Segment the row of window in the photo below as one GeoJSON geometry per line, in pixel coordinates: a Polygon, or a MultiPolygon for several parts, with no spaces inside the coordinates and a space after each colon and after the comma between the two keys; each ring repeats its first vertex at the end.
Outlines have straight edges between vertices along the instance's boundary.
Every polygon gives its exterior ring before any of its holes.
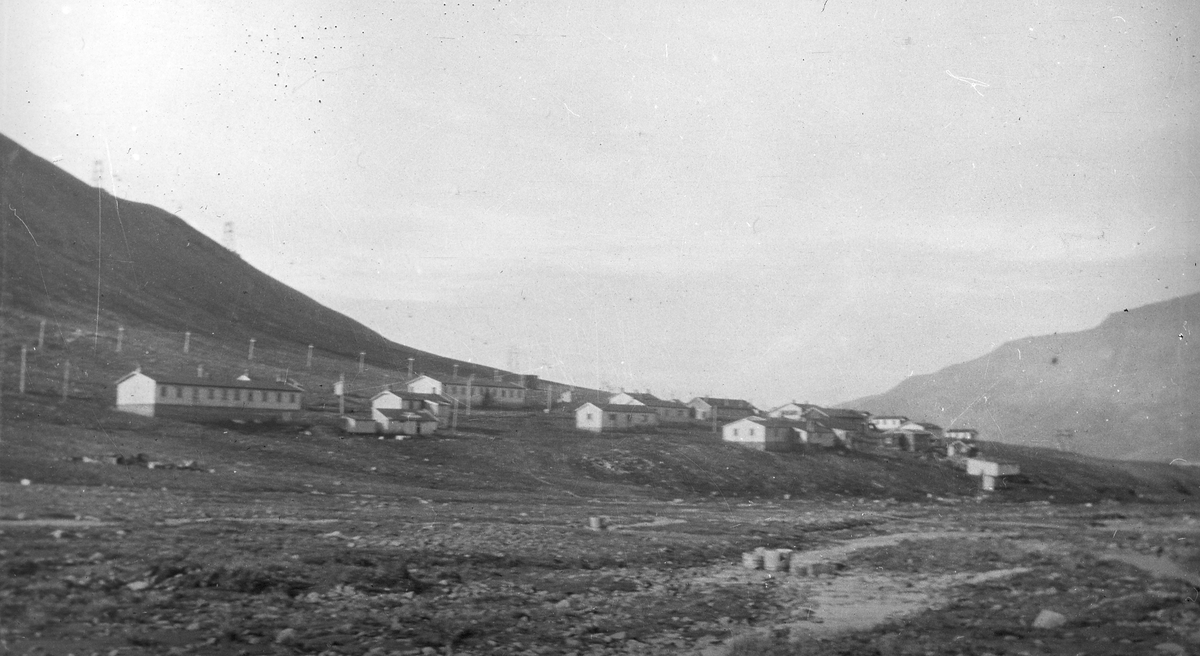
{"type": "MultiPolygon", "coordinates": [[[[447,385],[446,388],[448,394],[456,396],[466,395],[470,388],[472,396],[481,396],[483,393],[483,386],[473,386],[447,385]]],[[[492,393],[499,398],[523,398],[523,394],[524,390],[502,388],[492,393]]]]}
{"type": "MultiPolygon", "coordinates": [[[[747,429],[747,434],[752,437],[757,435],[756,429],[752,428],[747,429]]],[[[733,436],[735,437],[739,436],[739,429],[734,428],[733,431],[733,436]]]]}
{"type": "MultiPolygon", "coordinates": [[[[191,391],[190,397],[194,400],[199,400],[203,389],[208,400],[216,400],[218,388],[194,388],[181,386],[172,386],[164,385],[159,388],[160,398],[171,398],[170,390],[174,390],[174,398],[184,398],[185,388],[191,391]]],[[[242,390],[238,389],[219,388],[220,400],[243,401],[242,390]]],[[[263,402],[269,402],[272,392],[262,391],[257,391],[257,400],[255,390],[246,390],[244,401],[250,402],[258,401],[263,402]]],[[[295,403],[297,395],[293,393],[273,392],[275,403],[282,403],[286,393],[288,403],[295,403]]]]}

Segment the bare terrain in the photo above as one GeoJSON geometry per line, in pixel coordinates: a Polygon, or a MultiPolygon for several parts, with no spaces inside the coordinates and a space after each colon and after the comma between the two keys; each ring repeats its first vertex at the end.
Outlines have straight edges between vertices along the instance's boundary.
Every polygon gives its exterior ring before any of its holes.
{"type": "Polygon", "coordinates": [[[7,396],[4,457],[0,464],[0,616],[4,617],[0,646],[12,654],[121,654],[1076,654],[1188,653],[1200,651],[1198,477],[1192,468],[1124,463],[1048,454],[1030,476],[984,497],[973,480],[943,462],[897,454],[838,453],[769,454],[723,445],[703,428],[611,437],[574,433],[565,417],[535,413],[475,413],[453,435],[401,441],[343,437],[330,427],[331,416],[312,411],[301,426],[203,426],[121,415],[91,402],[7,396]],[[740,553],[760,547],[796,549],[793,573],[744,570],[740,553]],[[1042,610],[1062,614],[1062,626],[1034,628],[1042,610]],[[608,530],[588,530],[589,517],[604,517],[608,530]]]}

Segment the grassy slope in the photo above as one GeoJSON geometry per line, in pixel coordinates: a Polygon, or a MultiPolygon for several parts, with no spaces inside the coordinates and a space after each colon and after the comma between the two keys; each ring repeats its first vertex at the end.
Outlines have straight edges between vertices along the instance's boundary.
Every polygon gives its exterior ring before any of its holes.
{"type": "MultiPolygon", "coordinates": [[[[21,222],[8,221],[4,249],[6,292],[2,305],[7,319],[48,318],[52,331],[82,328],[89,333],[96,329],[113,340],[118,326],[180,334],[185,330],[239,346],[254,336],[262,348],[273,344],[300,352],[310,343],[330,356],[353,360],[363,350],[370,365],[401,370],[413,356],[420,371],[447,373],[457,364],[462,374],[492,375],[492,369],[443,357],[393,343],[354,320],[329,309],[259,271],[173,215],[149,205],[119,199],[87,185],[0,135],[0,159],[6,162],[16,153],[15,165],[0,167],[0,179],[8,203],[21,222]]],[[[4,331],[10,355],[14,348],[14,337],[6,324],[4,331]]],[[[28,326],[17,327],[27,337],[28,326]]]]}
{"type": "Polygon", "coordinates": [[[1200,356],[1188,337],[1188,322],[1200,321],[1200,293],[1117,313],[1095,328],[1086,331],[1029,338],[1007,343],[982,358],[949,367],[933,374],[912,377],[887,393],[846,404],[879,414],[904,414],[948,426],[971,426],[980,429],[987,439],[1025,445],[1056,447],[1055,433],[1063,429],[1074,430],[1074,449],[1100,457],[1169,461],[1174,458],[1200,459],[1200,416],[1194,400],[1200,396],[1200,356]]]}

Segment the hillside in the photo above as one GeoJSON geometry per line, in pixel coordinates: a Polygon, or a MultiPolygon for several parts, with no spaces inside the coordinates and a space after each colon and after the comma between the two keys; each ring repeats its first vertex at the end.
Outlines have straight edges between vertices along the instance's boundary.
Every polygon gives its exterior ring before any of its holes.
{"type": "Polygon", "coordinates": [[[1006,343],[985,356],[927,375],[913,376],[886,393],[844,404],[879,414],[900,414],[941,425],[978,428],[985,439],[1006,443],[1068,449],[1103,458],[1168,461],[1177,458],[1200,461],[1200,414],[1196,411],[1200,394],[1200,361],[1191,331],[1200,319],[1200,293],[1114,313],[1094,329],[1027,338],[1006,343]]]}
{"type": "Polygon", "coordinates": [[[15,341],[29,342],[29,323],[41,318],[49,320],[52,333],[73,329],[94,330],[111,339],[118,327],[181,336],[185,329],[214,343],[235,344],[240,350],[250,337],[256,338],[260,349],[282,348],[297,353],[310,344],[326,359],[354,360],[364,351],[368,365],[394,370],[406,369],[412,357],[417,371],[448,373],[457,364],[462,374],[492,375],[493,369],[454,360],[391,342],[353,319],[329,309],[258,270],[172,214],[152,206],[120,199],[78,180],[0,134],[0,181],[10,213],[3,245],[5,330],[10,352],[15,341]]]}

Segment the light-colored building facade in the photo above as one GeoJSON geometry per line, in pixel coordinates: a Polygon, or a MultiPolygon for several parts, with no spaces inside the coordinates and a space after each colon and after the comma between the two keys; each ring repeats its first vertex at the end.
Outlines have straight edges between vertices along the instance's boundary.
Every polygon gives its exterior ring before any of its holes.
{"type": "Polygon", "coordinates": [[[762,417],[747,417],[725,424],[722,428],[722,441],[766,451],[776,452],[793,450],[799,442],[798,430],[802,426],[797,422],[785,419],[762,417]]]}
{"type": "Polygon", "coordinates": [[[295,386],[279,382],[253,381],[246,376],[236,379],[220,379],[208,377],[191,377],[145,372],[139,369],[120,378],[116,384],[116,410],[151,417],[170,417],[202,421],[272,419],[291,420],[294,414],[302,409],[304,391],[295,386]]]}
{"type": "Polygon", "coordinates": [[[440,420],[445,422],[449,417],[453,400],[440,394],[385,390],[370,398],[372,411],[388,409],[401,409],[415,412],[422,411],[428,411],[440,420]]]}
{"type": "Polygon", "coordinates": [[[406,384],[406,391],[414,393],[440,395],[444,394],[443,386],[442,382],[427,375],[422,374],[410,380],[406,384]]]}
{"type": "Polygon", "coordinates": [[[945,439],[952,440],[972,441],[977,439],[979,433],[976,429],[970,428],[948,428],[944,430],[945,439]]]}
{"type": "Polygon", "coordinates": [[[597,432],[651,429],[657,426],[659,422],[658,414],[650,407],[638,405],[599,404],[588,402],[581,405],[575,410],[576,429],[597,432]]]}
{"type": "Polygon", "coordinates": [[[887,431],[896,429],[905,423],[909,421],[909,417],[899,416],[874,416],[870,418],[870,425],[878,431],[887,431]]]}

